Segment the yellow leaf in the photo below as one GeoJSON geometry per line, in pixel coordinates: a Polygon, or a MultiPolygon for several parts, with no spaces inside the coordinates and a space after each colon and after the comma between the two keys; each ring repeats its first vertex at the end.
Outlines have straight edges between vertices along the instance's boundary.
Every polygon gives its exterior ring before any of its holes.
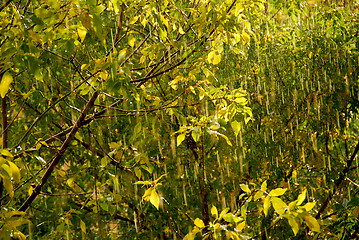
{"type": "Polygon", "coordinates": [[[297,205],[300,206],[302,204],[306,197],[307,192],[306,188],[298,197],[297,201],[297,205]]]}
{"type": "Polygon", "coordinates": [[[177,136],[177,146],[179,146],[185,138],[185,134],[181,134],[177,136]]]}
{"type": "Polygon", "coordinates": [[[128,42],[128,44],[132,47],[134,47],[136,40],[133,35],[129,35],[128,42]]]}
{"type": "Polygon", "coordinates": [[[136,23],[139,18],[139,16],[134,16],[129,22],[129,24],[133,24],[136,23]]]}
{"type": "Polygon", "coordinates": [[[68,180],[67,178],[67,185],[68,183],[69,187],[73,187],[74,185],[73,181],[74,183],[74,179],[73,178],[69,178],[68,180]]]}
{"type": "Polygon", "coordinates": [[[26,240],[26,237],[22,232],[18,231],[14,233],[14,237],[15,239],[26,240]]]}
{"type": "Polygon", "coordinates": [[[307,225],[311,230],[316,232],[320,232],[320,226],[316,219],[313,217],[311,216],[307,216],[304,218],[307,225]]]}
{"type": "Polygon", "coordinates": [[[8,178],[3,178],[3,184],[10,197],[12,198],[14,197],[13,186],[11,182],[8,178]]]}
{"type": "Polygon", "coordinates": [[[162,41],[166,41],[167,35],[167,31],[165,29],[159,28],[159,36],[162,41]]]}
{"type": "Polygon", "coordinates": [[[191,132],[191,135],[195,142],[199,142],[198,141],[201,135],[199,131],[194,130],[194,131],[191,132]]]}
{"type": "Polygon", "coordinates": [[[184,32],[183,29],[181,25],[179,25],[179,29],[178,29],[180,34],[182,35],[186,33],[184,32]]]}
{"type": "Polygon", "coordinates": [[[273,207],[277,213],[281,215],[282,214],[284,214],[287,207],[287,206],[280,198],[276,197],[272,197],[271,200],[273,207]]]}
{"type": "Polygon", "coordinates": [[[127,50],[127,48],[125,48],[121,50],[118,55],[118,58],[120,61],[125,58],[127,50]]]}
{"type": "Polygon", "coordinates": [[[291,210],[291,211],[295,210],[295,207],[297,203],[297,200],[294,201],[289,203],[288,206],[289,210],[291,210]]]}
{"type": "Polygon", "coordinates": [[[211,51],[208,55],[207,58],[208,62],[213,64],[214,65],[218,64],[221,60],[221,56],[219,55],[218,51],[214,50],[215,51],[211,51]]]}
{"type": "Polygon", "coordinates": [[[297,234],[299,230],[299,226],[297,222],[293,216],[289,215],[288,219],[288,223],[289,223],[292,229],[294,234],[296,235],[297,234]]]}
{"type": "Polygon", "coordinates": [[[285,189],[281,188],[277,188],[275,189],[270,191],[269,194],[272,196],[279,196],[283,195],[286,191],[288,189],[284,188],[285,189]]]}
{"type": "Polygon", "coordinates": [[[249,185],[244,184],[240,184],[241,189],[248,194],[252,193],[251,192],[251,191],[248,186],[249,185]]]}
{"type": "Polygon", "coordinates": [[[86,225],[81,219],[80,222],[80,227],[82,232],[85,233],[86,233],[86,225]]]}
{"type": "Polygon", "coordinates": [[[244,221],[240,223],[236,226],[236,230],[238,231],[242,231],[245,226],[245,221],[244,221]]]}
{"type": "Polygon", "coordinates": [[[13,157],[13,156],[8,150],[4,149],[0,149],[0,153],[1,155],[9,157],[13,157]]]}
{"type": "Polygon", "coordinates": [[[13,163],[14,162],[8,161],[8,163],[10,167],[12,174],[12,176],[15,182],[18,182],[16,183],[20,182],[20,172],[19,168],[13,163]]]}
{"type": "Polygon", "coordinates": [[[241,128],[241,124],[239,122],[235,121],[234,120],[231,124],[232,128],[235,130],[235,134],[237,137],[239,133],[241,128]]]}
{"type": "Polygon", "coordinates": [[[254,201],[256,201],[263,196],[263,191],[257,191],[254,197],[254,201]]]}
{"type": "Polygon", "coordinates": [[[155,206],[158,211],[159,209],[160,199],[156,190],[157,189],[152,189],[150,198],[150,202],[155,206]]]}
{"type": "Polygon", "coordinates": [[[211,210],[211,214],[216,218],[218,218],[218,211],[216,207],[214,206],[212,206],[211,210]]]}
{"type": "Polygon", "coordinates": [[[147,201],[149,201],[150,197],[152,193],[152,188],[148,188],[145,192],[142,198],[142,200],[147,201]]]}
{"type": "Polygon", "coordinates": [[[28,190],[29,197],[30,196],[31,196],[33,192],[34,189],[31,185],[28,190]]]}
{"type": "Polygon", "coordinates": [[[267,183],[268,182],[264,181],[261,186],[261,190],[265,192],[267,189],[267,183]]]}
{"type": "Polygon", "coordinates": [[[204,223],[201,219],[197,218],[196,218],[194,222],[195,225],[200,228],[204,228],[205,227],[204,223]]]}
{"type": "Polygon", "coordinates": [[[304,207],[308,213],[308,211],[309,211],[315,206],[316,202],[309,202],[305,204],[304,207]]]}
{"type": "Polygon", "coordinates": [[[79,36],[81,40],[81,42],[83,42],[85,38],[87,33],[87,29],[85,27],[81,26],[79,27],[78,27],[77,31],[79,36]]]}
{"type": "Polygon", "coordinates": [[[8,72],[7,72],[3,75],[0,85],[0,93],[2,98],[4,98],[8,91],[11,83],[13,80],[13,79],[12,75],[8,72]]]}
{"type": "Polygon", "coordinates": [[[267,195],[266,197],[263,204],[263,210],[266,217],[268,215],[268,211],[271,204],[270,199],[269,195],[268,197],[267,195]]]}
{"type": "Polygon", "coordinates": [[[245,43],[248,44],[250,40],[250,37],[248,33],[244,32],[242,33],[242,37],[245,43]]]}

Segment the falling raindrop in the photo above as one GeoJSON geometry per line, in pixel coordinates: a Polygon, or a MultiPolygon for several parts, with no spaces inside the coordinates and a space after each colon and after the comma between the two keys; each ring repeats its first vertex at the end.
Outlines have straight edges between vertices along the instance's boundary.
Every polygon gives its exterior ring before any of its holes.
{"type": "Polygon", "coordinates": [[[187,207],[187,203],[186,192],[185,183],[183,181],[183,193],[184,203],[187,207]]]}

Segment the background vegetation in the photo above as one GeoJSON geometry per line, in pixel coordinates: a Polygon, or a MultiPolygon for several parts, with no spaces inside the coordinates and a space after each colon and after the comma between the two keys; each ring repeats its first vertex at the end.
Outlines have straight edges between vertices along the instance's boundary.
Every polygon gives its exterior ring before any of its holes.
{"type": "Polygon", "coordinates": [[[36,1],[0,0],[0,87],[2,122],[0,169],[0,239],[7,239],[197,239],[359,239],[358,154],[359,101],[358,88],[359,44],[358,1],[320,0],[302,0],[150,1],[40,0],[36,1]]]}

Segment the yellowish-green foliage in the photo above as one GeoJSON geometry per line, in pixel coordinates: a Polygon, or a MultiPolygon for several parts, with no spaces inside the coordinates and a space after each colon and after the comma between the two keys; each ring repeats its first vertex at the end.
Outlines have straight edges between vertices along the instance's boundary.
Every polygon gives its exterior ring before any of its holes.
{"type": "Polygon", "coordinates": [[[238,0],[174,1],[66,0],[18,1],[0,1],[0,84],[2,127],[0,158],[0,239],[123,239],[280,239],[354,239],[359,237],[359,210],[357,162],[358,145],[358,68],[359,50],[357,1],[286,1],[238,0]]]}

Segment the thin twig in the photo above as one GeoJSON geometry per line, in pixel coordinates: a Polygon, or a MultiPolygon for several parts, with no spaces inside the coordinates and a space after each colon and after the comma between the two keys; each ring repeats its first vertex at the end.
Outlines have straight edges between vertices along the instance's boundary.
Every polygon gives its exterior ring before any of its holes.
{"type": "Polygon", "coordinates": [[[53,159],[50,165],[44,174],[42,178],[40,183],[35,187],[31,195],[30,195],[19,209],[19,211],[25,211],[29,208],[31,204],[39,194],[40,193],[42,188],[47,181],[51,175],[54,169],[65,152],[69,146],[77,131],[85,119],[86,116],[91,108],[93,107],[94,103],[98,96],[99,91],[96,91],[90,99],[86,105],[83,111],[79,117],[76,123],[73,127],[69,135],[61,147],[59,151],[53,159]]]}

